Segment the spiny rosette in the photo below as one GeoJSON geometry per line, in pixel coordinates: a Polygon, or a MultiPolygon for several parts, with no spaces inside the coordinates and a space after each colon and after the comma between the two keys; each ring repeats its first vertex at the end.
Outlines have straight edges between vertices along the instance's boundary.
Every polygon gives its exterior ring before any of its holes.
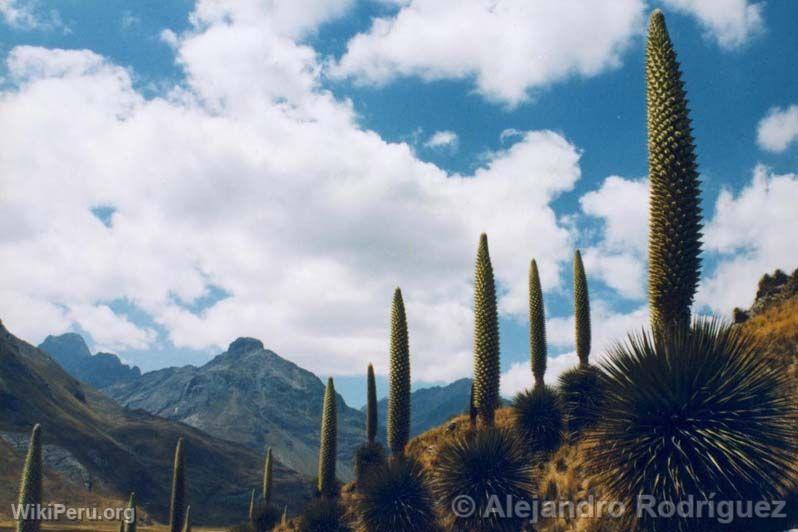
{"type": "Polygon", "coordinates": [[[583,431],[597,422],[602,397],[601,382],[598,368],[594,366],[585,366],[581,365],[563,373],[559,378],[559,394],[564,418],[569,435],[572,441],[579,438],[583,431]]]}
{"type": "MultiPolygon", "coordinates": [[[[601,421],[584,435],[586,468],[613,499],[634,505],[639,495],[651,495],[658,501],[707,500],[779,500],[795,483],[798,476],[796,429],[798,418],[789,375],[767,358],[759,341],[742,330],[712,319],[700,319],[689,328],[681,328],[666,336],[641,333],[616,346],[599,369],[603,398],[600,413],[601,421]]],[[[697,522],[669,520],[667,530],[690,530],[697,522]]],[[[658,522],[645,520],[637,525],[645,529],[657,529],[658,522]]]]}
{"type": "Polygon", "coordinates": [[[517,515],[508,515],[495,511],[497,504],[504,508],[509,499],[513,505],[530,504],[533,493],[532,464],[514,433],[506,429],[488,428],[480,431],[465,433],[446,443],[438,452],[433,489],[439,501],[447,530],[469,531],[473,532],[518,531],[528,519],[517,515]],[[465,509],[461,505],[464,500],[469,504],[465,509]]]}
{"type": "Polygon", "coordinates": [[[525,443],[530,453],[550,453],[557,449],[563,441],[564,424],[562,410],[559,396],[553,388],[543,385],[521,393],[516,396],[512,406],[514,427],[525,443]]]}
{"type": "Polygon", "coordinates": [[[364,529],[370,532],[414,532],[419,531],[432,532],[437,530],[434,502],[424,470],[419,463],[411,458],[390,460],[377,467],[365,480],[356,503],[358,515],[364,529]]]}

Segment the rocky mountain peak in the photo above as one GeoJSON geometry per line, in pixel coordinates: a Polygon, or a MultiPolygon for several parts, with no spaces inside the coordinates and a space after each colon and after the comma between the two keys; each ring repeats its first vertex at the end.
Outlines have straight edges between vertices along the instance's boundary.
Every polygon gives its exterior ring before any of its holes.
{"type": "Polygon", "coordinates": [[[79,360],[89,358],[91,353],[85,341],[81,335],[74,333],[66,333],[59,335],[48,335],[39,347],[53,357],[60,361],[70,361],[75,362],[79,360]]]}
{"type": "Polygon", "coordinates": [[[230,344],[227,350],[228,354],[243,354],[258,350],[259,351],[264,349],[263,343],[257,339],[249,337],[240,337],[230,344]]]}
{"type": "Polygon", "coordinates": [[[798,268],[790,275],[788,275],[778,268],[773,274],[766,274],[760,279],[755,299],[750,309],[746,310],[734,308],[734,319],[735,323],[742,323],[752,317],[765,311],[774,305],[782,301],[798,296],[798,268]]]}

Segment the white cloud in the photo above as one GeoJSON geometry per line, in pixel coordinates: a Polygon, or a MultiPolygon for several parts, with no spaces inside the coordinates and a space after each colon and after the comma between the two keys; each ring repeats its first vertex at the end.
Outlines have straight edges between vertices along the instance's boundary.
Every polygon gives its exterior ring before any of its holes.
{"type": "Polygon", "coordinates": [[[717,42],[722,48],[729,49],[738,48],[765,29],[762,14],[764,3],[751,3],[747,0],[661,0],[666,6],[678,11],[694,16],[705,30],[708,36],[717,42]]]}
{"type": "Polygon", "coordinates": [[[314,51],[289,36],[313,30],[286,15],[278,25],[261,2],[237,2],[234,9],[210,1],[199,4],[191,31],[174,36],[173,44],[188,81],[162,97],[146,99],[133,88],[130,72],[89,51],[15,47],[7,58],[13,88],[0,94],[0,169],[5,187],[0,202],[0,262],[5,265],[0,285],[0,314],[11,331],[23,331],[32,342],[75,323],[88,330],[100,345],[123,347],[150,345],[152,332],[110,312],[106,302],[124,298],[165,328],[175,346],[218,350],[240,335],[256,336],[277,351],[319,374],[360,373],[370,359],[384,374],[388,334],[390,300],[394,285],[402,286],[408,309],[415,379],[444,380],[469,374],[471,365],[471,277],[479,232],[487,231],[501,294],[501,311],[520,317],[526,313],[526,275],[529,259],[537,256],[546,289],[558,287],[562,266],[570,260],[572,233],[557,217],[549,204],[579,180],[579,150],[556,132],[527,131],[506,149],[494,153],[471,176],[449,175],[436,166],[420,161],[406,143],[388,144],[375,133],[359,127],[350,102],[337,100],[319,87],[320,62],[314,51]],[[231,295],[199,313],[185,306],[206,294],[211,284],[231,295]],[[116,209],[109,228],[90,212],[98,204],[116,209]]]}
{"type": "Polygon", "coordinates": [[[331,75],[352,78],[359,82],[380,85],[399,77],[417,76],[427,81],[445,79],[474,79],[476,90],[488,99],[510,105],[516,105],[528,99],[532,90],[545,87],[573,76],[588,77],[618,66],[625,50],[641,31],[645,6],[643,0],[617,0],[585,3],[579,0],[563,0],[556,2],[542,0],[413,0],[395,14],[375,20],[369,30],[352,38],[343,57],[331,70],[331,75]]]}
{"type": "Polygon", "coordinates": [[[70,307],[68,315],[73,322],[80,324],[81,328],[88,332],[99,351],[109,351],[113,352],[128,349],[145,349],[151,347],[156,338],[156,333],[152,329],[139,327],[131,322],[124,316],[114,313],[112,309],[106,305],[93,305],[77,304],[70,307]]]}
{"type": "Polygon", "coordinates": [[[798,105],[792,105],[782,109],[777,107],[771,108],[765,117],[759,122],[757,130],[757,142],[760,147],[765,150],[777,153],[786,150],[789,145],[795,142],[798,137],[798,105]]]}
{"type": "Polygon", "coordinates": [[[459,143],[459,138],[457,134],[452,131],[445,130],[436,132],[425,142],[424,146],[434,149],[446,149],[452,151],[456,151],[459,143]]]}
{"type": "Polygon", "coordinates": [[[48,30],[64,26],[57,10],[53,9],[45,13],[36,1],[32,0],[0,0],[0,16],[11,28],[26,30],[48,30]]]}
{"type": "Polygon", "coordinates": [[[798,195],[798,174],[775,175],[767,168],[759,164],[754,171],[752,181],[735,196],[730,190],[723,190],[717,200],[714,217],[705,229],[705,249],[719,255],[719,262],[714,273],[703,281],[697,297],[697,302],[727,316],[735,306],[746,308],[753,302],[758,280],[762,275],[779,268],[790,272],[798,266],[795,253],[798,242],[798,211],[795,206],[798,195]]]}
{"type": "Polygon", "coordinates": [[[584,250],[583,255],[586,269],[591,275],[601,279],[622,296],[631,299],[642,299],[644,295],[648,210],[648,186],[646,180],[629,180],[616,176],[608,176],[598,190],[588,192],[580,198],[580,205],[585,214],[602,220],[601,236],[596,244],[584,250]]]}

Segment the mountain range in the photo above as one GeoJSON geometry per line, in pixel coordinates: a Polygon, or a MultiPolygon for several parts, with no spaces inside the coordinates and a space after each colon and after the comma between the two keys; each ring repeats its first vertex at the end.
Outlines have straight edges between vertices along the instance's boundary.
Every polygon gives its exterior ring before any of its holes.
{"type": "MultiPolygon", "coordinates": [[[[200,523],[228,523],[243,520],[246,516],[250,489],[259,487],[264,455],[243,445],[213,436],[185,424],[155,416],[143,410],[125,408],[88,384],[80,382],[65,372],[53,358],[14,336],[0,322],[0,450],[4,453],[0,465],[0,515],[6,515],[16,497],[19,475],[31,427],[38,422],[42,427],[47,480],[46,487],[55,489],[46,497],[62,497],[67,501],[123,500],[134,490],[144,511],[160,522],[166,521],[170,488],[173,453],[178,438],[184,438],[189,491],[193,514],[200,523]]],[[[310,495],[310,481],[279,463],[275,467],[275,503],[297,510],[310,495]]]]}
{"type": "Polygon", "coordinates": [[[56,360],[64,370],[75,378],[96,388],[101,388],[121,382],[127,382],[138,379],[141,375],[140,368],[123,364],[117,355],[109,353],[99,353],[92,355],[82,337],[75,333],[68,333],[57,336],[48,336],[38,347],[56,360]]]}

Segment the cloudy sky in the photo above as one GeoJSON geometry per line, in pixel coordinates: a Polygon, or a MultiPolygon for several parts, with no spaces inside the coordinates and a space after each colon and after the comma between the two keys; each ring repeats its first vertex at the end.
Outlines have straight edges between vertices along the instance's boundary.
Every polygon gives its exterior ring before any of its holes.
{"type": "Polygon", "coordinates": [[[573,363],[570,275],[573,248],[582,248],[592,290],[595,359],[612,340],[645,323],[646,157],[643,57],[646,16],[655,7],[663,8],[682,64],[694,120],[706,218],[703,279],[696,302],[697,311],[728,316],[734,306],[750,306],[758,279],[764,272],[798,267],[798,76],[797,4],[784,0],[595,0],[177,0],[170,2],[0,0],[0,319],[14,333],[31,342],[71,330],[84,334],[94,351],[112,351],[145,370],[207,361],[239,336],[255,336],[276,352],[321,376],[333,375],[350,403],[362,403],[366,362],[386,375],[390,300],[394,286],[402,286],[408,311],[415,385],[444,382],[471,374],[471,279],[479,232],[488,232],[500,296],[504,395],[531,385],[527,345],[526,278],[529,260],[537,258],[544,286],[550,345],[549,380],[573,363]]]}

